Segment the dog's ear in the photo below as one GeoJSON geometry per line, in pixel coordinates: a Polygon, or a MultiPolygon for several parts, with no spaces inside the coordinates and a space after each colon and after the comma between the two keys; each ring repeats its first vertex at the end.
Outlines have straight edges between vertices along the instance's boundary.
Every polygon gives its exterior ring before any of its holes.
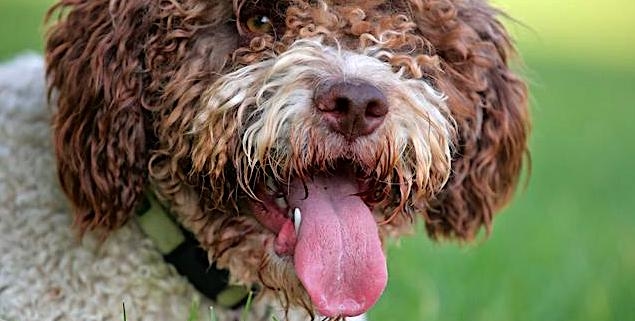
{"type": "Polygon", "coordinates": [[[71,201],[75,215],[75,223],[82,233],[87,230],[100,230],[106,232],[122,225],[132,213],[143,190],[146,159],[146,140],[142,114],[143,110],[140,92],[144,89],[140,75],[144,68],[139,64],[143,42],[134,30],[140,28],[141,13],[130,12],[114,16],[116,8],[109,6],[108,1],[62,1],[48,13],[63,16],[49,31],[46,46],[47,73],[49,84],[49,97],[57,107],[53,120],[54,143],[61,185],[71,201]]]}
{"type": "Polygon", "coordinates": [[[451,177],[444,188],[431,203],[429,209],[424,215],[428,232],[433,238],[444,237],[472,240],[483,225],[489,233],[494,214],[510,200],[517,185],[524,159],[528,158],[527,140],[530,126],[527,104],[527,85],[509,68],[509,58],[514,54],[511,39],[496,16],[500,14],[483,0],[467,1],[412,1],[412,6],[415,19],[424,37],[430,41],[441,61],[440,72],[433,77],[438,87],[447,97],[447,102],[457,126],[457,134],[453,154],[451,177]]]}

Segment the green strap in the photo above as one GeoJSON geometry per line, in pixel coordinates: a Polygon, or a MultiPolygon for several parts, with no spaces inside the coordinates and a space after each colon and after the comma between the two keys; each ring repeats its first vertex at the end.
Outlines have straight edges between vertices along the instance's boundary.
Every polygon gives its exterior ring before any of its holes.
{"type": "MultiPolygon", "coordinates": [[[[151,192],[146,192],[144,201],[137,212],[137,220],[141,229],[154,243],[163,256],[166,257],[181,245],[186,242],[186,237],[178,225],[167,211],[151,192]]],[[[245,286],[233,285],[228,285],[215,296],[215,300],[218,305],[230,309],[234,308],[243,302],[248,296],[251,289],[245,286]]],[[[185,275],[191,282],[190,275],[185,275]]],[[[177,262],[171,262],[174,264],[180,264],[177,262]]]]}
{"type": "Polygon", "coordinates": [[[139,211],[137,217],[139,224],[144,233],[155,243],[160,252],[164,255],[170,253],[185,241],[185,237],[177,224],[173,221],[165,210],[151,193],[146,193],[147,204],[143,204],[142,208],[139,211]]]}
{"type": "Polygon", "coordinates": [[[227,308],[231,308],[236,306],[240,303],[249,295],[250,289],[244,286],[234,285],[228,285],[226,289],[225,289],[217,295],[216,302],[220,305],[227,308]]]}

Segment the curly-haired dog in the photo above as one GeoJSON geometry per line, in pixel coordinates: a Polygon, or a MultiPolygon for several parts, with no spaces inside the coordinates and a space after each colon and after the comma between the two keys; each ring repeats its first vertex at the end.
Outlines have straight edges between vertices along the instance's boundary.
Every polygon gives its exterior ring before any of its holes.
{"type": "Polygon", "coordinates": [[[335,319],[363,314],[378,300],[387,282],[386,260],[382,247],[384,239],[409,232],[416,218],[423,220],[430,236],[471,240],[483,226],[489,231],[493,216],[512,196],[523,162],[529,128],[526,85],[507,66],[513,51],[509,36],[497,19],[498,12],[482,0],[354,0],[350,1],[178,0],[62,0],[50,13],[61,16],[48,33],[45,56],[50,96],[56,107],[53,118],[53,142],[61,187],[71,201],[75,224],[83,234],[115,235],[151,198],[194,236],[216,267],[228,270],[231,283],[256,289],[261,311],[269,304],[335,319]]]}

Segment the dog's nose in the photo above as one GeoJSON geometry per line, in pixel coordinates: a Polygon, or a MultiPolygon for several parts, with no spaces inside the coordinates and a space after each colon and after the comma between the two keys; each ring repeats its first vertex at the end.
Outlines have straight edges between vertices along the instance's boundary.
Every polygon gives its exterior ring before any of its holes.
{"type": "Polygon", "coordinates": [[[358,80],[331,82],[323,84],[317,88],[315,95],[315,106],[322,114],[325,120],[333,131],[340,133],[349,140],[353,140],[359,137],[368,135],[374,132],[382,123],[388,111],[388,103],[386,97],[379,88],[367,82],[358,80]]]}

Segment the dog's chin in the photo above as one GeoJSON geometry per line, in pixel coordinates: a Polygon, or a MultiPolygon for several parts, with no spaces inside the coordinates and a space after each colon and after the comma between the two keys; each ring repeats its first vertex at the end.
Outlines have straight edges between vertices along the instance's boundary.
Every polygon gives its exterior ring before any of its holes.
{"type": "Polygon", "coordinates": [[[314,306],[319,313],[327,317],[356,316],[365,312],[376,303],[385,288],[387,280],[387,272],[386,261],[372,209],[363,199],[364,189],[363,181],[358,178],[354,167],[343,162],[330,172],[316,172],[306,178],[294,177],[281,187],[270,180],[255,189],[259,201],[251,201],[250,205],[255,218],[275,235],[274,248],[277,255],[291,259],[297,275],[309,295],[314,306]]]}

